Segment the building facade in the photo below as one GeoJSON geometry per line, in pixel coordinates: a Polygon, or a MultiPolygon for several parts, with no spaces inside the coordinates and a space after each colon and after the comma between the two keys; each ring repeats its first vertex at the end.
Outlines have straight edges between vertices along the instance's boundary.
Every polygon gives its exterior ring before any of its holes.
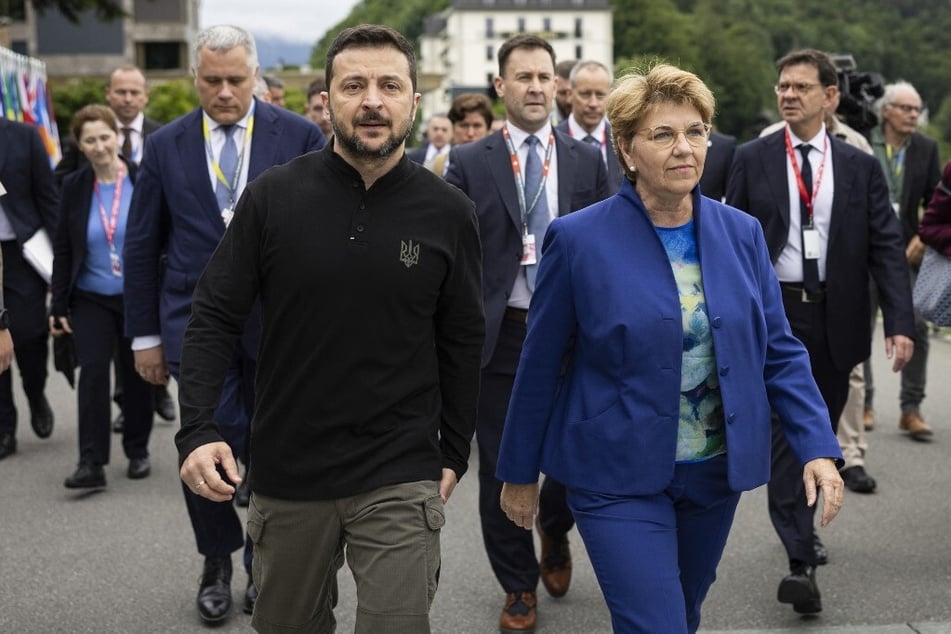
{"type": "Polygon", "coordinates": [[[8,22],[5,28],[6,46],[18,53],[44,60],[49,78],[65,77],[102,76],[117,66],[134,65],[143,68],[150,77],[165,75],[179,77],[187,73],[193,64],[193,42],[198,30],[199,0],[122,0],[121,4],[128,17],[108,22],[97,19],[94,9],[80,13],[80,23],[74,24],[53,8],[41,14],[35,10],[29,0],[5,0],[8,22]]]}
{"type": "Polygon", "coordinates": [[[552,44],[558,61],[569,59],[593,59],[613,67],[613,19],[609,0],[451,0],[449,9],[426,19],[420,42],[420,85],[424,92],[421,106],[425,116],[447,111],[453,99],[462,92],[479,92],[494,95],[491,83],[498,72],[497,51],[502,42],[517,33],[529,33],[541,36],[552,44]]]}

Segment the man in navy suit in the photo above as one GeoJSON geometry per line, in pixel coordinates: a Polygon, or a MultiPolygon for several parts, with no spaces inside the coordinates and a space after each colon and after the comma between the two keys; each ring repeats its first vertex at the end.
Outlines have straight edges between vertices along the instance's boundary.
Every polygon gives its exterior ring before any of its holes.
{"type": "Polygon", "coordinates": [[[736,147],[736,139],[732,136],[713,131],[709,137],[707,154],[700,181],[701,192],[706,196],[718,201],[722,201],[725,193],[730,168],[733,160],[736,147]]]}
{"type": "Polygon", "coordinates": [[[580,61],[572,69],[569,76],[571,91],[571,113],[557,125],[556,129],[567,134],[575,139],[579,139],[599,149],[607,169],[609,193],[613,195],[618,190],[623,176],[611,138],[611,127],[605,115],[605,102],[611,89],[612,77],[611,73],[605,65],[596,61],[580,61]]]}
{"type": "MultiPolygon", "coordinates": [[[[126,269],[124,283],[127,335],[133,338],[136,368],[142,377],[156,385],[167,383],[169,374],[177,378],[184,331],[190,312],[192,294],[198,280],[224,232],[245,184],[266,169],[323,146],[324,139],[317,126],[298,115],[252,98],[259,70],[254,40],[248,32],[232,26],[215,26],[201,32],[196,39],[195,83],[202,106],[156,131],[148,142],[131,204],[124,253],[126,269]],[[162,253],[168,254],[163,270],[160,264],[162,253]]],[[[205,623],[224,621],[231,609],[231,553],[245,544],[245,533],[232,503],[217,503],[201,498],[182,486],[199,551],[206,558],[196,605],[205,623]]],[[[246,458],[253,393],[254,362],[259,332],[259,317],[250,317],[241,344],[235,348],[216,418],[223,436],[236,456],[246,458]]],[[[249,578],[244,607],[250,613],[257,593],[249,578]]],[[[250,541],[245,548],[245,567],[250,568],[250,541]]]]}
{"type": "MultiPolygon", "coordinates": [[[[494,572],[507,597],[500,619],[500,630],[513,632],[534,630],[536,615],[536,588],[540,571],[531,534],[510,522],[500,508],[501,481],[494,477],[502,430],[526,327],[527,314],[544,233],[551,219],[592,204],[609,196],[606,170],[600,152],[590,145],[552,128],[550,116],[554,89],[555,61],[551,44],[535,35],[517,35],[503,43],[498,52],[499,74],[494,81],[496,92],[505,102],[507,121],[503,129],[479,141],[453,148],[446,180],[463,190],[476,203],[483,254],[483,288],[486,329],[477,430],[479,449],[480,513],[484,543],[494,572]]],[[[561,597],[567,590],[572,570],[566,534],[574,524],[561,485],[547,478],[542,490],[538,527],[542,541],[541,576],[550,594],[561,597]]]]}
{"type": "MultiPolygon", "coordinates": [[[[44,393],[47,374],[48,352],[48,335],[46,327],[46,301],[47,283],[22,256],[22,246],[38,232],[45,230],[51,240],[56,226],[59,200],[58,190],[53,180],[49,157],[39,133],[32,126],[0,118],[0,181],[7,192],[0,200],[0,242],[3,264],[3,293],[9,314],[9,328],[15,347],[15,357],[29,405],[31,426],[39,438],[48,438],[52,431],[55,418],[44,393]]],[[[13,400],[12,369],[0,373],[0,460],[16,452],[17,410],[13,400]]]]}
{"type": "MultiPolygon", "coordinates": [[[[777,62],[780,73],[776,89],[779,109],[786,124],[782,130],[738,147],[726,191],[726,201],[759,219],[782,290],[784,306],[793,332],[808,349],[813,373],[835,427],[847,399],[849,370],[870,355],[870,304],[868,280],[870,273],[880,293],[887,355],[893,359],[893,371],[898,371],[913,357],[915,332],[910,289],[900,226],[890,206],[884,174],[875,158],[829,135],[823,116],[831,107],[838,94],[836,69],[827,53],[808,49],[787,54],[777,62]]],[[[797,613],[815,613],[822,610],[820,593],[815,579],[816,545],[813,523],[814,508],[805,506],[800,464],[781,430],[778,420],[773,422],[772,474],[768,489],[770,517],[787,551],[791,571],[780,583],[777,599],[791,604],[797,613]]]]}

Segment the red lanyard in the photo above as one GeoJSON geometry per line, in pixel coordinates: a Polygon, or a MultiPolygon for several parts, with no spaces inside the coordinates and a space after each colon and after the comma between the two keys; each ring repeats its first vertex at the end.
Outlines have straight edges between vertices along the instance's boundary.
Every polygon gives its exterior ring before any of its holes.
{"type": "Polygon", "coordinates": [[[94,191],[97,201],[100,214],[100,218],[111,252],[116,253],[114,238],[117,229],[123,184],[126,172],[124,165],[121,164],[117,172],[112,205],[111,218],[107,220],[106,210],[102,202],[100,191],[100,186],[98,180],[94,183],[94,191]]]}
{"type": "MultiPolygon", "coordinates": [[[[512,141],[506,124],[502,129],[503,136],[509,151],[511,164],[516,181],[518,198],[523,226],[527,229],[527,218],[536,204],[545,189],[544,185],[547,181],[550,165],[550,161],[555,142],[554,132],[550,132],[549,140],[542,169],[540,185],[532,200],[531,205],[527,205],[525,187],[525,180],[519,165],[518,153],[512,141]]],[[[529,146],[528,151],[535,151],[533,147],[529,146]]]]}
{"type": "MultiPolygon", "coordinates": [[[[786,149],[792,165],[796,179],[801,201],[805,202],[807,207],[808,221],[808,227],[813,225],[814,204],[817,198],[820,187],[826,159],[828,143],[828,135],[824,135],[824,144],[822,153],[823,157],[816,175],[813,186],[811,198],[809,197],[792,144],[788,125],[785,129],[784,137],[786,149]]],[[[809,160],[807,155],[804,160],[809,160]]]]}

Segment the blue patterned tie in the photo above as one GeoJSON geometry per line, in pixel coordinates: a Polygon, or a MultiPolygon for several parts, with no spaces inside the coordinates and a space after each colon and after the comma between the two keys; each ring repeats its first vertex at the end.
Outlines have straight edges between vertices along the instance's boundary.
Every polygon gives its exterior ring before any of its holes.
{"type": "MultiPolygon", "coordinates": [[[[220,152],[219,159],[219,167],[226,180],[232,185],[231,179],[236,180],[233,184],[236,189],[237,183],[237,179],[235,175],[238,154],[236,144],[233,138],[233,133],[236,127],[235,125],[224,125],[219,127],[225,135],[225,142],[220,152]]],[[[225,186],[220,180],[216,179],[216,196],[219,206],[219,211],[231,207],[232,203],[232,195],[228,186],[225,186]]]]}
{"type": "Polygon", "coordinates": [[[600,141],[590,134],[587,134],[582,140],[587,143],[593,146],[597,149],[600,149],[601,145],[600,141]]]}
{"type": "MultiPolygon", "coordinates": [[[[536,247],[536,264],[526,266],[526,277],[529,290],[534,293],[538,264],[541,257],[541,250],[544,238],[550,219],[546,193],[542,189],[536,203],[528,215],[528,229],[530,234],[534,235],[536,247]]],[[[528,146],[528,151],[525,163],[525,191],[526,205],[530,205],[536,194],[544,185],[542,178],[542,162],[535,147],[541,142],[536,136],[530,135],[525,142],[528,146]]]]}

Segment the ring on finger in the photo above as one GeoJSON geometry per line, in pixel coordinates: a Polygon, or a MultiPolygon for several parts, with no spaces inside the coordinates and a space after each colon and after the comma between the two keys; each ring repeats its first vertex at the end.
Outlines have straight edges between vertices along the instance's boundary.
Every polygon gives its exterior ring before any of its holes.
{"type": "Polygon", "coordinates": [[[200,480],[195,486],[196,491],[206,484],[204,480],[200,480]]]}

